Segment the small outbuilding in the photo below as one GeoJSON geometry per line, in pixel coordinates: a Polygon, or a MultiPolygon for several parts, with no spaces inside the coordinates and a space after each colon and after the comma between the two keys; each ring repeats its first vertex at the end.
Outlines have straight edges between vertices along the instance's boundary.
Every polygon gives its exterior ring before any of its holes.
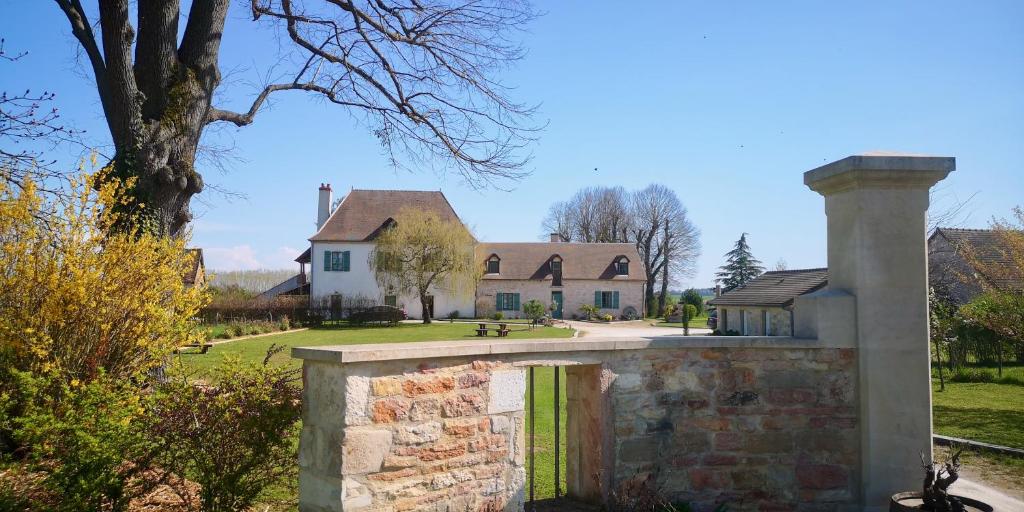
{"type": "Polygon", "coordinates": [[[724,333],[731,331],[745,336],[792,336],[794,332],[794,302],[797,297],[824,288],[828,282],[828,268],[815,268],[766,272],[739,287],[734,288],[711,300],[708,304],[717,308],[718,314],[718,330],[724,333]]]}

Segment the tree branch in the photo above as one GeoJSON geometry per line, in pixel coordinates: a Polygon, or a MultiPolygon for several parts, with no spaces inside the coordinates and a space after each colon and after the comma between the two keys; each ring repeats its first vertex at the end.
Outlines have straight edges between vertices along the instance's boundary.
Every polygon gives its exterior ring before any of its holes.
{"type": "Polygon", "coordinates": [[[215,108],[211,108],[206,118],[206,124],[219,121],[228,121],[239,127],[243,127],[252,123],[256,115],[271,93],[279,91],[292,90],[297,90],[317,92],[323,95],[330,101],[340,105],[364,108],[374,108],[365,104],[358,104],[341,100],[334,92],[315,84],[305,83],[280,83],[266,86],[255,99],[246,113],[242,113],[215,108]]]}

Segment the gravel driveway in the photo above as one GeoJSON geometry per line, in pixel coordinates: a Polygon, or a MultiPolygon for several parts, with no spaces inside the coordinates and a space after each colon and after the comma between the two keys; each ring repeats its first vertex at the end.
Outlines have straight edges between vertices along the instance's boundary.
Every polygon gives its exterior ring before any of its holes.
{"type": "MultiPolygon", "coordinates": [[[[685,333],[682,328],[670,327],[655,327],[650,325],[653,320],[642,320],[622,322],[602,323],[585,322],[568,320],[564,322],[579,331],[579,336],[587,336],[592,337],[601,336],[624,337],[646,337],[681,336],[685,333]]],[[[706,335],[711,333],[711,329],[701,328],[690,328],[690,335],[706,335]]]]}

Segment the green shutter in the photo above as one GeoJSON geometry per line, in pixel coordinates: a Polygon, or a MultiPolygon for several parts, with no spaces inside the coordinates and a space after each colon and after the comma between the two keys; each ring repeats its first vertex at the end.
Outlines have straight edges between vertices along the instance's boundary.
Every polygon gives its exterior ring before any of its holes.
{"type": "Polygon", "coordinates": [[[513,305],[512,309],[515,311],[519,311],[520,309],[520,294],[518,293],[514,293],[513,296],[513,305]]]}
{"type": "Polygon", "coordinates": [[[504,308],[503,299],[503,295],[501,292],[497,292],[496,295],[496,311],[502,311],[504,308]]]}
{"type": "Polygon", "coordinates": [[[599,308],[603,307],[602,304],[602,295],[601,291],[595,291],[594,300],[594,305],[599,308]]]}
{"type": "Polygon", "coordinates": [[[619,308],[619,291],[614,291],[613,294],[613,303],[612,308],[617,309],[619,308]]]}
{"type": "Polygon", "coordinates": [[[324,271],[330,271],[331,269],[331,252],[329,251],[324,251],[324,271]]]}
{"type": "Polygon", "coordinates": [[[350,251],[343,251],[341,254],[342,257],[341,262],[341,271],[350,271],[350,251]]]}

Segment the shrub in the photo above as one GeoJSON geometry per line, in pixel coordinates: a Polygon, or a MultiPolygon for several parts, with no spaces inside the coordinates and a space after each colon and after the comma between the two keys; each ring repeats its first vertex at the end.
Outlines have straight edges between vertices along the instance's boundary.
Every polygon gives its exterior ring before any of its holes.
{"type": "Polygon", "coordinates": [[[548,308],[545,304],[535,299],[531,299],[522,305],[525,316],[531,320],[531,324],[535,324],[547,314],[548,308]]]}
{"type": "Polygon", "coordinates": [[[974,368],[958,368],[949,379],[951,382],[972,383],[993,383],[996,379],[995,375],[987,370],[974,368]]]}
{"type": "Polygon", "coordinates": [[[0,179],[0,335],[0,346],[7,350],[10,368],[33,372],[53,369],[68,383],[75,379],[85,383],[104,371],[112,378],[131,378],[161,364],[164,357],[179,346],[201,341],[204,335],[191,321],[207,298],[204,288],[184,285],[182,277],[193,264],[193,255],[186,250],[187,238],[163,237],[135,228],[118,206],[124,204],[125,191],[133,186],[131,179],[122,186],[113,179],[98,180],[85,174],[72,180],[67,199],[45,203],[34,182],[28,179],[15,188],[0,179]]]}
{"type": "Polygon", "coordinates": [[[147,479],[155,475],[147,470],[157,447],[147,437],[146,402],[131,383],[112,379],[102,373],[86,384],[75,380],[68,384],[53,376],[34,376],[26,372],[13,371],[12,376],[22,408],[21,414],[12,420],[15,437],[20,444],[31,447],[28,456],[33,469],[43,474],[43,487],[60,497],[59,511],[125,510],[130,500],[150,490],[157,482],[147,479]]]}
{"type": "Polygon", "coordinates": [[[501,311],[497,311],[490,317],[494,320],[499,321],[504,319],[504,315],[501,311]]]}
{"type": "Polygon", "coordinates": [[[697,309],[694,305],[687,303],[682,306],[682,321],[688,324],[689,321],[697,317],[697,309]]]}
{"type": "Polygon", "coordinates": [[[225,330],[218,334],[217,337],[219,339],[230,339],[234,337],[234,335],[231,329],[225,329],[225,330]]]}
{"type": "Polygon", "coordinates": [[[235,337],[242,336],[246,334],[246,329],[244,325],[235,323],[237,324],[232,324],[228,327],[228,331],[235,337]]]}
{"type": "Polygon", "coordinates": [[[597,316],[599,314],[600,308],[595,305],[589,304],[584,304],[580,306],[580,311],[585,319],[590,320],[597,316]]]}
{"type": "Polygon", "coordinates": [[[279,320],[278,324],[279,330],[284,331],[288,331],[291,327],[291,323],[290,319],[287,315],[283,315],[279,320]]]}
{"type": "MultiPolygon", "coordinates": [[[[270,358],[284,348],[272,346],[261,364],[244,364],[235,359],[226,359],[214,372],[214,386],[195,384],[177,375],[156,390],[154,413],[156,420],[150,433],[155,440],[168,448],[160,454],[159,465],[200,485],[198,497],[204,511],[231,511],[248,509],[264,489],[295,470],[294,437],[297,433],[301,412],[301,390],[297,383],[299,371],[269,364],[270,358]]],[[[192,502],[194,489],[177,488],[185,502],[192,502]]]]}
{"type": "Polygon", "coordinates": [[[599,318],[605,322],[610,322],[614,320],[614,316],[612,314],[608,314],[606,313],[599,318]]]}
{"type": "Polygon", "coordinates": [[[703,298],[697,290],[693,288],[691,288],[684,291],[681,297],[681,302],[685,304],[692,304],[696,309],[698,317],[704,310],[704,302],[703,298]]]}

